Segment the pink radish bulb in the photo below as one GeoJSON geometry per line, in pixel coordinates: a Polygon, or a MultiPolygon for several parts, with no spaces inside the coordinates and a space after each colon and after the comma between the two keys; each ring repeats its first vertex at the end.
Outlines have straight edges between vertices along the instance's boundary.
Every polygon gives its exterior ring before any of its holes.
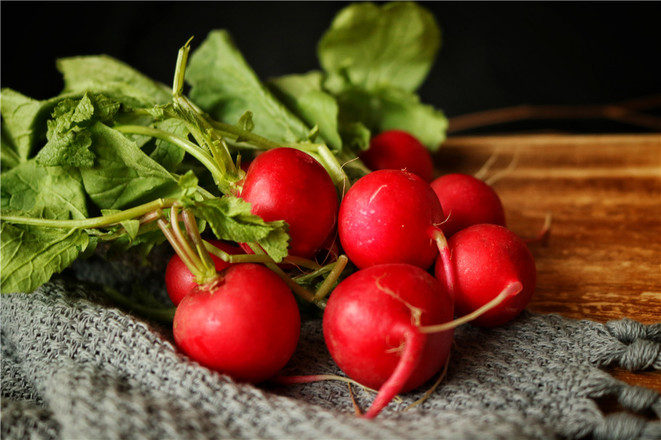
{"type": "MultiPolygon", "coordinates": [[[[184,297],[198,286],[194,276],[186,266],[182,259],[175,253],[170,259],[165,270],[165,283],[167,292],[172,302],[175,306],[179,304],[184,297]]],[[[244,252],[238,247],[228,243],[216,240],[209,240],[210,243],[222,250],[230,254],[240,254],[244,252]]],[[[210,255],[215,265],[216,271],[219,272],[228,267],[230,263],[224,261],[214,255],[210,255]]]]}
{"type": "Polygon", "coordinates": [[[377,415],[396,395],[419,387],[440,371],[448,358],[454,334],[453,330],[424,334],[418,327],[443,323],[453,320],[453,302],[442,284],[424,270],[416,266],[398,263],[372,266],[358,271],[346,278],[335,288],[328,301],[323,318],[323,329],[326,345],[337,366],[350,377],[365,386],[378,389],[378,394],[365,416],[369,418],[377,415]]]}
{"type": "MultiPolygon", "coordinates": [[[[481,224],[467,227],[449,238],[448,245],[454,277],[454,289],[455,310],[458,315],[465,315],[478,309],[496,297],[505,289],[517,282],[522,284],[522,290],[472,321],[477,325],[487,327],[502,325],[520,314],[530,301],[536,286],[536,266],[532,254],[524,241],[508,229],[499,225],[481,224]]],[[[435,264],[435,275],[443,284],[447,283],[446,269],[440,257],[435,264]]]]}
{"type": "Polygon", "coordinates": [[[222,278],[215,286],[208,288],[200,287],[183,298],[176,310],[173,323],[174,338],[178,347],[192,359],[202,365],[230,376],[236,380],[257,383],[269,379],[285,366],[295,351],[300,333],[300,316],[296,300],[284,281],[273,272],[262,265],[247,263],[236,263],[221,272],[222,278]]]}
{"type": "Polygon", "coordinates": [[[431,186],[438,197],[448,220],[440,226],[447,238],[459,231],[471,225],[486,223],[501,225],[506,225],[504,208],[498,194],[487,184],[483,181],[467,174],[455,173],[441,176],[431,182],[431,186]]]}
{"type": "Polygon", "coordinates": [[[438,249],[430,235],[431,226],[441,224],[444,218],[440,202],[427,182],[415,174],[401,170],[378,170],[363,176],[349,190],[341,203],[339,212],[338,229],[341,245],[349,259],[359,268],[363,268],[378,264],[393,263],[408,263],[427,269],[432,265],[438,253],[438,249]]]}
{"type": "Polygon", "coordinates": [[[251,163],[245,177],[240,197],[252,205],[252,213],[261,217],[266,221],[284,220],[289,226],[290,241],[289,254],[301,257],[311,257],[321,246],[336,224],[339,201],[335,187],[330,177],[321,164],[308,154],[297,149],[281,147],[261,153],[251,163]]]}
{"type": "Polygon", "coordinates": [[[388,130],[378,134],[371,139],[369,149],[361,154],[360,158],[365,164],[369,168],[373,170],[390,169],[404,169],[417,175],[427,182],[431,182],[434,176],[434,170],[433,161],[430,153],[419,140],[407,132],[400,130],[388,130]]]}

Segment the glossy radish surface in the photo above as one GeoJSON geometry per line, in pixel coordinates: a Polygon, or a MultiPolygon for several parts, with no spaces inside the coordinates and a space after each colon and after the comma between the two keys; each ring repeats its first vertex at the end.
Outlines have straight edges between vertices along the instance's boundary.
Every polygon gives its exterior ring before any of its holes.
{"type": "Polygon", "coordinates": [[[174,338],[178,347],[192,359],[209,368],[228,375],[236,380],[257,383],[270,378],[286,365],[296,348],[300,332],[300,317],[298,307],[293,295],[285,283],[272,271],[261,265],[244,263],[231,265],[221,273],[222,279],[214,288],[207,290],[200,288],[184,297],[176,310],[173,325],[174,338]]]}
{"type": "Polygon", "coordinates": [[[393,263],[409,263],[426,269],[432,265],[439,250],[430,236],[430,228],[443,222],[444,217],[440,202],[428,183],[413,173],[399,170],[378,170],[370,173],[359,179],[346,194],[340,206],[338,225],[340,242],[348,257],[359,269],[378,264],[393,263]]]}
{"type": "Polygon", "coordinates": [[[431,182],[431,186],[438,197],[448,220],[441,225],[444,234],[449,237],[458,231],[472,225],[486,223],[495,224],[505,226],[506,222],[504,209],[501,201],[495,190],[483,181],[467,174],[455,173],[441,176],[431,182]]]}
{"type": "MultiPolygon", "coordinates": [[[[175,253],[169,261],[166,267],[165,274],[165,279],[166,289],[169,296],[174,305],[178,305],[185,296],[198,286],[194,276],[186,266],[181,258],[175,253]]],[[[215,240],[209,240],[210,243],[226,252],[230,254],[238,254],[243,252],[240,248],[228,243],[215,240]]],[[[229,263],[213,255],[210,255],[215,265],[216,271],[219,272],[229,266],[229,263]]]]}
{"type": "MultiPolygon", "coordinates": [[[[447,240],[455,277],[454,283],[455,309],[457,315],[465,315],[479,308],[498,296],[500,292],[515,282],[520,282],[523,287],[519,293],[507,299],[499,305],[473,321],[477,325],[490,327],[504,324],[518,315],[528,305],[536,286],[536,269],[534,259],[525,242],[510,230],[500,225],[482,224],[469,227],[458,232],[447,240]]],[[[444,265],[439,257],[435,266],[435,275],[444,284],[447,279],[444,265]]]]}
{"type": "Polygon", "coordinates": [[[397,394],[419,387],[440,370],[447,360],[453,339],[453,331],[425,334],[418,331],[419,326],[438,324],[451,321],[453,316],[452,300],[441,283],[423,269],[407,264],[383,264],[360,270],[349,276],[338,285],[330,296],[323,318],[324,337],[329,351],[336,364],[351,378],[367,387],[379,389],[379,394],[366,417],[373,416],[397,394]]]}
{"type": "Polygon", "coordinates": [[[240,197],[252,204],[252,212],[267,221],[283,220],[287,222],[291,239],[289,250],[290,255],[302,257],[310,257],[320,248],[336,224],[339,201],[334,184],[325,169],[310,154],[291,148],[282,147],[261,153],[251,163],[246,174],[240,197]]]}
{"type": "Polygon", "coordinates": [[[378,134],[371,139],[369,149],[360,155],[361,160],[372,170],[391,169],[399,170],[404,169],[417,175],[427,182],[431,182],[434,176],[434,170],[432,158],[429,152],[419,140],[407,132],[399,130],[389,130],[378,134]]]}

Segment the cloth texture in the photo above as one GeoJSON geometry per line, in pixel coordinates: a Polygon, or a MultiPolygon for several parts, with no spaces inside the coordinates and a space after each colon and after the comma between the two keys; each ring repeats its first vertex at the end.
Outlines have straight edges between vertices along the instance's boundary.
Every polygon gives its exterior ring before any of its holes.
{"type": "MultiPolygon", "coordinates": [[[[661,370],[661,324],[647,325],[626,319],[605,324],[526,312],[503,327],[485,329],[467,325],[458,328],[445,378],[424,402],[407,410],[408,406],[422,397],[433,383],[401,396],[372,421],[356,417],[351,396],[364,411],[375,396],[371,391],[336,380],[294,385],[263,384],[258,386],[239,383],[194,363],[175,348],[169,328],[141,318],[109,304],[91,284],[57,278],[32,293],[4,295],[1,300],[2,391],[2,439],[217,439],[221,438],[374,439],[401,438],[523,439],[582,438],[607,439],[661,439],[661,396],[654,390],[628,385],[613,378],[606,370],[607,366],[634,370],[661,370]],[[621,409],[608,415],[601,411],[599,401],[616,398],[621,409]]],[[[286,369],[287,374],[342,374],[331,360],[324,345],[320,319],[304,322],[298,350],[286,369]]]]}

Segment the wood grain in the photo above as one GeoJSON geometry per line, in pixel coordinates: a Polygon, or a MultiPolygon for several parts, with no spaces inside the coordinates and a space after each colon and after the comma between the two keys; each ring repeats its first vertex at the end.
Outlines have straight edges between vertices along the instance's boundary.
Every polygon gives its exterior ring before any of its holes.
{"type": "MultiPolygon", "coordinates": [[[[626,317],[648,324],[661,322],[661,134],[645,135],[533,135],[460,137],[448,138],[436,157],[440,173],[455,172],[477,173],[486,162],[492,162],[486,175],[497,180],[492,184],[504,203],[509,228],[523,237],[534,237],[542,226],[547,212],[553,214],[550,234],[544,242],[532,245],[538,271],[538,286],[528,310],[539,313],[556,313],[573,319],[587,319],[602,322],[626,317]]],[[[631,373],[614,369],[613,374],[622,380],[661,391],[661,372],[631,373]]]]}

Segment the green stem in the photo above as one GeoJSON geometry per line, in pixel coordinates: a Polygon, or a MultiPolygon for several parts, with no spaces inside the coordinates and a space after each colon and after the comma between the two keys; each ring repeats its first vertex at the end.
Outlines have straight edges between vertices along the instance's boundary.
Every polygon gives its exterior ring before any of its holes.
{"type": "Polygon", "coordinates": [[[183,138],[163,130],[157,129],[152,127],[137,125],[118,125],[113,127],[122,133],[131,134],[147,135],[170,143],[181,148],[192,156],[205,166],[211,173],[216,183],[221,188],[228,186],[224,181],[224,173],[212,156],[197,145],[183,138]]]}
{"type": "Polygon", "coordinates": [[[197,254],[203,267],[203,274],[201,275],[200,284],[208,283],[217,277],[215,264],[210,255],[206,250],[204,242],[200,234],[195,218],[188,209],[183,209],[182,214],[187,233],[195,248],[197,254]]]}
{"type": "Polygon", "coordinates": [[[199,108],[186,97],[182,95],[173,96],[173,102],[181,118],[185,121],[190,132],[195,138],[200,145],[205,145],[212,154],[212,158],[223,176],[226,172],[230,175],[233,181],[239,180],[240,174],[232,158],[228,148],[222,136],[215,130],[210,121],[199,108]]]}
{"type": "Polygon", "coordinates": [[[328,276],[324,281],[315,294],[314,299],[317,302],[323,300],[328,294],[332,290],[333,286],[345,268],[348,262],[348,258],[344,255],[340,255],[337,260],[333,268],[328,276]]]}
{"type": "Polygon", "coordinates": [[[117,213],[102,216],[83,219],[50,219],[30,217],[6,215],[0,215],[0,220],[12,223],[45,227],[75,229],[100,228],[118,224],[124,221],[139,217],[153,211],[172,206],[177,201],[174,199],[165,199],[161,198],[117,213]]]}
{"type": "Polygon", "coordinates": [[[229,135],[234,138],[235,141],[239,140],[244,141],[261,149],[265,150],[283,147],[284,145],[270,140],[252,132],[230,124],[214,120],[209,120],[210,125],[215,129],[225,135],[229,135]]]}
{"type": "Polygon", "coordinates": [[[241,263],[273,263],[273,259],[267,255],[247,254],[230,254],[220,249],[205,241],[204,244],[206,250],[211,254],[230,264],[241,263]]]}
{"type": "MultiPolygon", "coordinates": [[[[212,261],[208,266],[204,261],[197,250],[191,244],[188,238],[184,234],[179,225],[179,218],[178,207],[176,204],[171,207],[170,220],[171,228],[176,241],[186,257],[185,262],[189,270],[195,277],[197,284],[204,284],[210,281],[216,275],[215,266],[212,261]]],[[[190,225],[187,225],[187,232],[190,227],[190,225]]],[[[190,233],[188,233],[188,237],[190,237],[190,233]]]]}
{"type": "Polygon", "coordinates": [[[179,49],[173,84],[173,104],[174,108],[181,118],[185,121],[190,132],[200,145],[206,146],[211,153],[211,158],[219,172],[218,179],[215,173],[216,183],[223,192],[227,193],[232,190],[232,185],[228,181],[234,182],[240,180],[241,172],[234,163],[228,148],[225,142],[214,129],[209,120],[202,111],[183,94],[186,67],[190,50],[190,44],[191,38],[179,49]]]}
{"type": "Polygon", "coordinates": [[[190,49],[190,43],[194,37],[191,37],[185,44],[184,46],[180,48],[178,52],[178,56],[175,68],[175,72],[173,82],[172,92],[173,96],[180,96],[183,92],[185,76],[185,68],[187,64],[188,57],[190,49]]]}
{"type": "Polygon", "coordinates": [[[172,229],[172,224],[167,222],[163,219],[159,219],[158,224],[162,232],[172,247],[176,254],[180,257],[182,261],[189,270],[195,275],[197,274],[194,271],[196,266],[194,261],[190,257],[183,246],[178,239],[172,229]]]}
{"type": "Polygon", "coordinates": [[[321,160],[320,161],[330,176],[337,188],[341,189],[344,194],[351,187],[351,183],[347,175],[344,171],[337,158],[325,144],[319,144],[316,150],[316,152],[321,160]]]}
{"type": "Polygon", "coordinates": [[[336,264],[335,262],[328,264],[310,272],[302,273],[304,274],[294,276],[293,279],[298,283],[302,284],[321,276],[330,272],[336,264]]]}
{"type": "MultiPolygon", "coordinates": [[[[275,263],[271,262],[272,263],[264,263],[267,267],[276,273],[289,287],[294,293],[307,302],[314,302],[314,295],[306,289],[298,284],[290,277],[275,263]]],[[[249,243],[250,248],[252,249],[255,254],[259,255],[259,254],[263,255],[264,252],[257,244],[249,243]]]]}
{"type": "Polygon", "coordinates": [[[235,137],[235,140],[240,139],[255,146],[259,149],[266,150],[285,147],[295,148],[308,153],[316,157],[318,161],[322,164],[332,179],[335,185],[346,190],[350,185],[349,179],[335,156],[325,144],[302,143],[288,144],[283,144],[275,142],[254,133],[233,125],[209,119],[209,123],[217,130],[226,135],[228,134],[235,137]]]}

